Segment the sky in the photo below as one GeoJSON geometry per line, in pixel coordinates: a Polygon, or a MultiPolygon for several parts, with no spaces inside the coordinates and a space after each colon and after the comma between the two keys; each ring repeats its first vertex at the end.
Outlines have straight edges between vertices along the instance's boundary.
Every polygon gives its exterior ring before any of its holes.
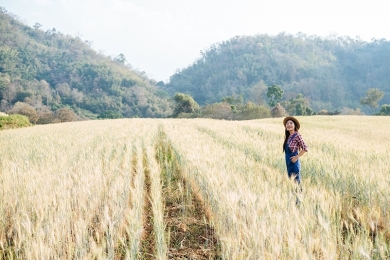
{"type": "Polygon", "coordinates": [[[236,36],[266,34],[273,36],[282,32],[295,35],[300,32],[305,34],[325,37],[331,35],[347,36],[354,38],[358,36],[368,42],[373,38],[390,40],[390,9],[386,0],[223,0],[0,0],[0,5],[10,13],[18,16],[20,21],[30,26],[40,22],[44,31],[54,28],[61,33],[79,37],[84,40],[92,43],[91,47],[97,51],[112,57],[123,54],[132,67],[146,74],[150,78],[167,83],[170,77],[179,69],[184,69],[200,58],[200,51],[208,49],[211,45],[226,41],[236,36]]]}

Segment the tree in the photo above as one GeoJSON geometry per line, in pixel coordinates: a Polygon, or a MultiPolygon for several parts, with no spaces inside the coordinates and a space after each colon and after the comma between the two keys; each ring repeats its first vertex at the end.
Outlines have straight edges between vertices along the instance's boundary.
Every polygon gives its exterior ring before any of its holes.
{"type": "Polygon", "coordinates": [[[6,110],[6,109],[8,106],[8,101],[4,99],[3,98],[0,102],[0,110],[2,111],[6,110]]]}
{"type": "Polygon", "coordinates": [[[176,117],[181,113],[192,113],[199,109],[199,105],[198,104],[190,95],[181,93],[177,93],[174,97],[174,100],[176,104],[173,113],[172,117],[176,117]]]}
{"type": "Polygon", "coordinates": [[[0,71],[1,73],[5,73],[11,76],[12,76],[19,73],[18,64],[20,62],[18,59],[18,52],[16,48],[12,48],[6,45],[0,47],[0,71]]]}
{"type": "Polygon", "coordinates": [[[390,104],[386,104],[382,105],[380,110],[378,114],[376,115],[383,115],[390,116],[390,104]]]}
{"type": "Polygon", "coordinates": [[[9,75],[7,74],[0,73],[0,92],[4,91],[8,85],[9,86],[11,84],[9,75]]]}
{"type": "Polygon", "coordinates": [[[123,118],[122,114],[119,111],[107,110],[105,111],[98,116],[98,119],[112,119],[123,118]]]}
{"type": "Polygon", "coordinates": [[[55,113],[56,118],[59,119],[60,122],[70,122],[75,121],[77,120],[77,116],[72,110],[65,108],[60,108],[62,109],[58,109],[55,113]]]}
{"type": "Polygon", "coordinates": [[[83,100],[84,96],[83,92],[81,92],[76,89],[72,89],[71,94],[73,101],[77,103],[80,108],[80,104],[83,100]]]}
{"type": "Polygon", "coordinates": [[[255,104],[260,105],[265,105],[266,103],[266,95],[267,87],[263,80],[257,84],[251,87],[248,92],[248,101],[253,101],[255,104]]]}
{"type": "Polygon", "coordinates": [[[68,96],[69,96],[71,92],[71,87],[66,83],[60,83],[62,84],[57,84],[56,87],[57,95],[58,93],[61,97],[68,96]]]}
{"type": "Polygon", "coordinates": [[[267,96],[269,99],[269,105],[270,107],[274,107],[278,102],[282,100],[283,93],[284,93],[280,86],[273,84],[272,86],[268,87],[267,92],[267,96]]]}
{"type": "Polygon", "coordinates": [[[244,100],[243,102],[243,98],[240,94],[240,96],[228,96],[221,99],[222,103],[227,103],[231,105],[239,105],[243,104],[244,100]]]}
{"type": "Polygon", "coordinates": [[[126,58],[124,54],[120,53],[118,56],[113,59],[114,61],[124,65],[126,62],[126,58]]]}
{"type": "Polygon", "coordinates": [[[305,98],[301,93],[297,95],[296,98],[290,99],[287,104],[286,102],[286,107],[289,112],[289,114],[296,115],[301,115],[303,116],[308,115],[312,115],[315,113],[314,112],[310,107],[310,103],[308,99],[306,98],[305,98]]]}
{"type": "Polygon", "coordinates": [[[201,117],[205,118],[220,119],[225,119],[229,120],[233,119],[234,112],[232,109],[232,105],[229,104],[225,102],[220,102],[222,103],[215,103],[207,105],[202,108],[202,113],[201,117]]]}
{"type": "Polygon", "coordinates": [[[384,94],[385,93],[377,88],[371,88],[367,90],[366,95],[365,97],[361,98],[360,102],[362,105],[366,105],[370,107],[371,109],[371,113],[374,114],[374,109],[378,107],[378,102],[383,98],[384,94]]]}
{"type": "Polygon", "coordinates": [[[288,115],[284,107],[279,103],[277,103],[275,107],[271,109],[271,113],[272,117],[283,117],[288,116],[288,115]]]}
{"type": "Polygon", "coordinates": [[[56,118],[53,112],[49,111],[40,111],[38,112],[39,118],[36,124],[45,124],[58,123],[60,120],[56,118]]]}
{"type": "Polygon", "coordinates": [[[0,73],[0,91],[1,103],[0,110],[4,111],[7,107],[8,103],[9,103],[7,99],[7,93],[9,89],[10,84],[11,84],[9,75],[7,74],[0,73]]]}
{"type": "Polygon", "coordinates": [[[265,106],[259,105],[257,105],[251,102],[249,102],[244,106],[243,106],[240,112],[236,114],[235,118],[233,119],[242,120],[260,119],[263,118],[269,118],[271,117],[271,113],[269,108],[265,106]]]}
{"type": "Polygon", "coordinates": [[[40,93],[46,98],[46,105],[47,107],[50,99],[51,101],[52,97],[51,90],[50,86],[51,85],[44,80],[41,80],[39,86],[40,93]]]}
{"type": "Polygon", "coordinates": [[[14,84],[8,84],[10,85],[6,85],[1,89],[3,89],[2,94],[1,92],[3,98],[7,100],[10,103],[16,98],[17,94],[17,86],[14,84]]]}
{"type": "Polygon", "coordinates": [[[34,29],[37,30],[43,26],[39,23],[37,21],[33,26],[34,29]]]}
{"type": "Polygon", "coordinates": [[[23,115],[27,117],[31,123],[36,124],[38,120],[39,117],[37,112],[33,107],[26,103],[22,102],[17,102],[11,110],[7,111],[8,114],[18,114],[23,115]]]}

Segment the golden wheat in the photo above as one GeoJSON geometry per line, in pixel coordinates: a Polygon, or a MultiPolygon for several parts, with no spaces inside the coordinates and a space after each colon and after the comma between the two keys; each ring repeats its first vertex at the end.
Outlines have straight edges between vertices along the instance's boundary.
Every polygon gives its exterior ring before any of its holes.
{"type": "Polygon", "coordinates": [[[124,259],[149,258],[166,259],[170,247],[169,236],[164,219],[164,189],[161,173],[166,165],[159,165],[156,152],[159,144],[159,132],[164,131],[164,142],[170,143],[175,154],[174,163],[191,189],[202,202],[209,218],[216,231],[222,247],[222,259],[361,259],[366,257],[384,259],[390,256],[390,202],[388,157],[390,146],[387,130],[390,126],[390,119],[386,117],[340,116],[299,117],[302,126],[300,131],[310,151],[302,157],[303,192],[299,193],[287,177],[282,146],[284,130],[281,118],[234,122],[203,119],[127,119],[56,124],[0,132],[1,158],[0,173],[0,255],[5,259],[92,259],[124,259]],[[144,244],[147,236],[155,236],[149,242],[154,244],[144,244]],[[296,195],[303,201],[299,206],[295,205],[296,195]],[[149,246],[151,252],[142,252],[149,246]],[[151,230],[144,226],[151,225],[151,230]]]}

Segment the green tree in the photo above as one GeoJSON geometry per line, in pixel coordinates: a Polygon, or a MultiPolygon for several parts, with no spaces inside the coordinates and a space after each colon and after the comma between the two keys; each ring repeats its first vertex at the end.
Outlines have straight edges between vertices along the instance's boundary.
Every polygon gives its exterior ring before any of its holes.
{"type": "Polygon", "coordinates": [[[18,51],[14,48],[12,48],[8,46],[1,46],[0,49],[0,72],[2,73],[6,73],[12,76],[13,75],[18,74],[18,68],[17,68],[19,60],[18,59],[18,51]]]}
{"type": "Polygon", "coordinates": [[[360,102],[362,105],[366,105],[370,107],[371,109],[371,113],[374,114],[374,109],[378,107],[378,102],[383,98],[384,94],[385,93],[377,88],[371,88],[367,90],[365,97],[361,98],[360,102]]]}
{"type": "Polygon", "coordinates": [[[120,53],[118,56],[113,59],[114,61],[119,63],[121,64],[125,64],[126,62],[126,58],[124,54],[120,53]]]}
{"type": "Polygon", "coordinates": [[[272,107],[276,106],[277,103],[282,100],[283,94],[284,93],[280,86],[273,84],[272,86],[268,87],[267,92],[267,96],[269,99],[269,106],[272,107]]]}
{"type": "Polygon", "coordinates": [[[35,23],[33,26],[34,29],[37,30],[43,26],[39,23],[35,23]]]}
{"type": "Polygon", "coordinates": [[[263,80],[260,81],[260,82],[253,86],[248,90],[248,101],[251,101],[258,105],[265,105],[266,103],[266,97],[267,87],[263,80]]]}
{"type": "Polygon", "coordinates": [[[192,113],[198,110],[199,109],[199,105],[198,104],[190,95],[181,93],[178,93],[174,96],[175,106],[172,117],[176,117],[181,113],[192,113]]]}
{"type": "Polygon", "coordinates": [[[242,107],[241,111],[236,113],[236,115],[233,119],[242,120],[260,119],[263,118],[269,118],[271,117],[271,113],[269,108],[265,106],[259,105],[257,105],[252,102],[248,102],[245,106],[242,107]]]}
{"type": "Polygon", "coordinates": [[[122,114],[120,112],[111,110],[107,110],[105,111],[98,116],[98,119],[114,119],[123,118],[122,114]]]}
{"type": "Polygon", "coordinates": [[[221,99],[223,100],[220,100],[224,103],[227,103],[231,105],[239,105],[243,104],[243,99],[242,95],[238,96],[228,96],[221,99]]]}
{"type": "Polygon", "coordinates": [[[386,104],[382,105],[380,110],[378,114],[376,115],[383,115],[390,116],[390,104],[386,104]]]}
{"type": "Polygon", "coordinates": [[[312,115],[315,113],[314,112],[310,107],[310,103],[308,99],[303,96],[301,93],[297,95],[296,98],[289,100],[290,101],[286,103],[287,110],[289,111],[289,114],[296,115],[304,115],[302,116],[308,115],[312,115]]]}

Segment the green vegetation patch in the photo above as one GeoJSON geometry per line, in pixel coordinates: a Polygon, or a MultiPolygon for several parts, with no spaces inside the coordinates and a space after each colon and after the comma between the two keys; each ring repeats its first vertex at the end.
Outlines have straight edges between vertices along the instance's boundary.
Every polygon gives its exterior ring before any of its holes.
{"type": "Polygon", "coordinates": [[[12,114],[14,115],[4,116],[0,116],[0,130],[10,129],[17,128],[26,127],[31,126],[31,123],[30,123],[28,118],[25,116],[17,114],[12,114]]]}

